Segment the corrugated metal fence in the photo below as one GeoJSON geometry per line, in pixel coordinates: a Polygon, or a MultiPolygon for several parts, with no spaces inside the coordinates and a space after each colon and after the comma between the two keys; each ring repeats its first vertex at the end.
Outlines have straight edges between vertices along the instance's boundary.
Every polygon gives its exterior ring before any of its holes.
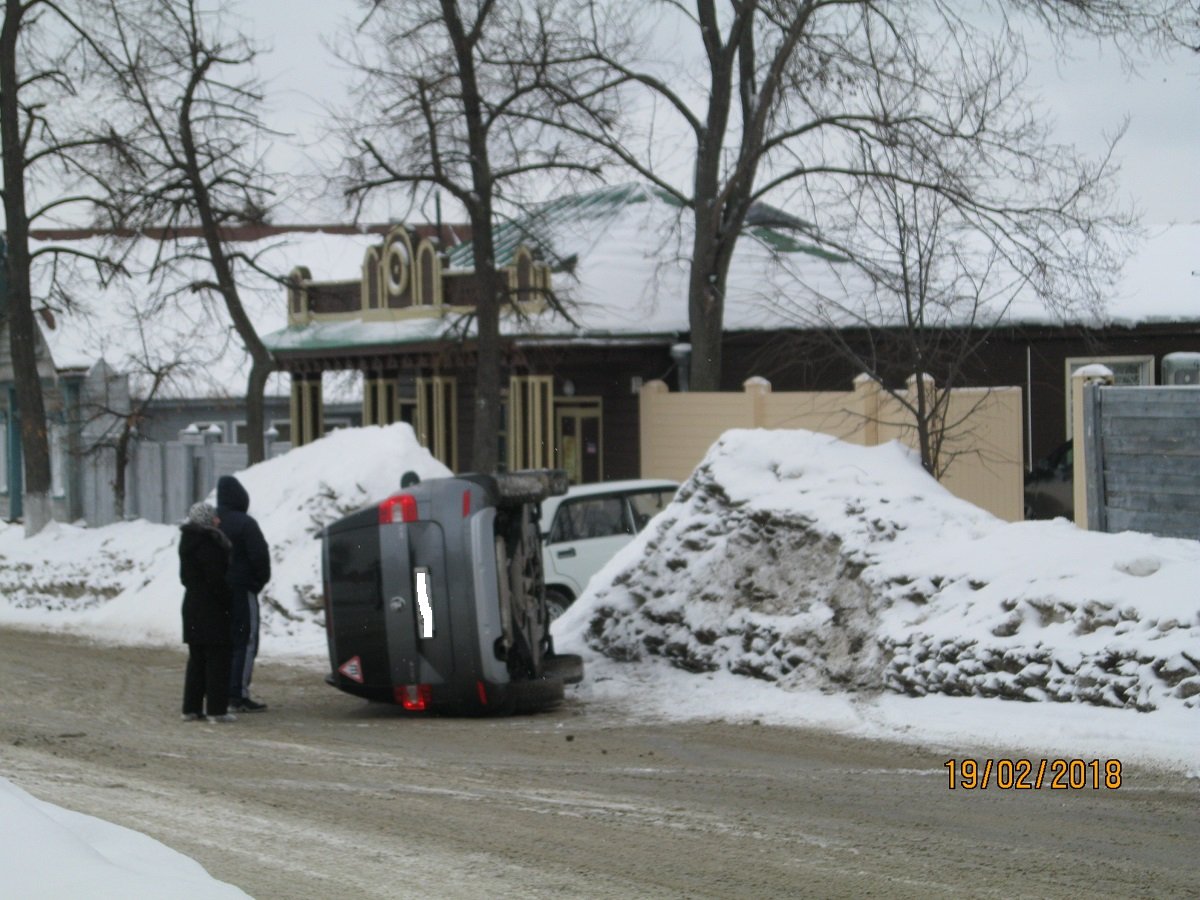
{"type": "MultiPolygon", "coordinates": [[[[139,441],[134,444],[126,470],[124,519],[142,518],[155,523],[178,523],[184,518],[190,505],[205,498],[214,489],[219,476],[237,473],[247,467],[248,451],[246,445],[221,443],[206,434],[166,443],[139,441]]],[[[91,452],[83,461],[83,514],[88,525],[99,526],[118,520],[116,499],[113,486],[116,480],[116,453],[111,448],[91,452]]],[[[268,458],[281,455],[290,449],[290,443],[277,442],[267,445],[268,458]]]]}
{"type": "Polygon", "coordinates": [[[1109,532],[1132,530],[1172,537],[1200,539],[1200,388],[1171,386],[1131,387],[1089,383],[1083,387],[1087,528],[1109,532]]]}

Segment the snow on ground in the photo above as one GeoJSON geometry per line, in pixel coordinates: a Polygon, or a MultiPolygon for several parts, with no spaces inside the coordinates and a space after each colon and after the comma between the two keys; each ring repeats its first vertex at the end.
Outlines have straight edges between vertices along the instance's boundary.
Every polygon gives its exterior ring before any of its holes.
{"type": "Polygon", "coordinates": [[[42,802],[0,777],[0,860],[5,896],[31,900],[85,896],[91,900],[133,900],[169,897],[185,900],[230,900],[249,896],[233,885],[213,879],[197,862],[147,836],[103,820],[42,802]]]}
{"type": "MultiPolygon", "coordinates": [[[[865,737],[898,739],[961,754],[975,747],[1159,765],[1200,778],[1200,542],[1082,532],[1066,521],[1006,523],[950,495],[923,472],[910,452],[896,444],[866,449],[805,431],[730,431],[721,438],[665,511],[611,560],[554,629],[558,649],[585,655],[588,675],[576,691],[586,710],[614,710],[629,719],[717,719],[826,728],[865,737]]],[[[263,657],[292,658],[321,678],[327,667],[316,534],[325,523],[394,493],[407,469],[427,478],[448,474],[403,425],[343,430],[238,474],[272,549],[273,579],[263,594],[263,657]]],[[[0,624],[65,631],[123,643],[176,644],[180,626],[176,527],[136,521],[90,529],[56,523],[29,540],[19,526],[0,524],[0,624]]],[[[0,781],[0,832],[52,828],[94,865],[102,864],[69,813],[54,811],[0,781]]]]}
{"type": "MultiPolygon", "coordinates": [[[[1134,534],[1089,534],[1064,521],[1006,523],[952,496],[923,472],[909,451],[896,444],[867,449],[804,431],[730,431],[718,442],[666,510],[594,578],[591,588],[554,627],[559,646],[590,654],[597,696],[638,695],[642,708],[651,708],[674,672],[686,673],[683,690],[705,699],[666,704],[681,715],[743,718],[760,707],[770,720],[805,724],[815,695],[838,697],[852,719],[870,719],[865,710],[934,708],[908,698],[963,698],[967,709],[996,708],[1023,720],[1044,707],[1058,717],[1078,715],[1060,702],[1138,711],[1136,731],[1179,714],[1194,723],[1200,709],[1200,543],[1134,534]]],[[[320,441],[239,473],[272,551],[273,577],[263,595],[263,655],[319,660],[326,654],[316,534],[325,523],[395,492],[407,469],[425,478],[448,474],[403,424],[335,431],[320,441]]],[[[58,630],[114,641],[172,644],[180,639],[176,527],[136,521],[92,529],[56,523],[31,540],[16,526],[0,526],[0,623],[58,630]]],[[[956,713],[957,726],[970,731],[972,716],[956,713]]]]}
{"type": "Polygon", "coordinates": [[[873,448],[853,446],[812,432],[731,431],[725,434],[664,513],[593,581],[593,589],[562,626],[568,632],[585,628],[589,645],[616,659],[660,658],[694,673],[724,670],[778,685],[1014,699],[1073,701],[1150,711],[1160,706],[1197,708],[1200,692],[1200,605],[1193,587],[1200,582],[1200,544],[1194,541],[1087,533],[1064,521],[1006,523],[948,493],[922,471],[909,451],[895,443],[873,448]]]}
{"type": "MultiPolygon", "coordinates": [[[[313,538],[324,524],[398,491],[402,474],[411,469],[423,478],[444,476],[450,472],[417,442],[409,425],[336,430],[319,441],[250,468],[236,475],[250,494],[249,512],[257,519],[272,549],[272,580],[262,594],[263,655],[326,653],[321,607],[319,543],[313,538]]],[[[162,644],[180,642],[182,588],[178,580],[177,527],[138,520],[94,529],[54,522],[34,539],[25,539],[21,526],[0,526],[0,622],[27,627],[54,629],[122,642],[162,644]]]]}

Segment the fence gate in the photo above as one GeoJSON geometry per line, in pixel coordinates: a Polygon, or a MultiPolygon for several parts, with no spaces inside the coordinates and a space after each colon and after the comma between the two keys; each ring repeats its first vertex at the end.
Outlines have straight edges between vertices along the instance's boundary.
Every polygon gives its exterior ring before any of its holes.
{"type": "Polygon", "coordinates": [[[1193,387],[1127,387],[1087,384],[1083,390],[1088,529],[1109,532],[1132,530],[1163,536],[1200,539],[1200,389],[1193,387]]]}

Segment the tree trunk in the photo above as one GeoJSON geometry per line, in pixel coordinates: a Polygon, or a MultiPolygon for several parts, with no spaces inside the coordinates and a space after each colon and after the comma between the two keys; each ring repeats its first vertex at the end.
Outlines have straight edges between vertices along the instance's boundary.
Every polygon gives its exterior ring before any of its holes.
{"type": "Polygon", "coordinates": [[[185,159],[185,167],[204,239],[218,288],[236,330],[252,361],[251,370],[248,377],[246,398],[248,463],[252,465],[264,460],[264,394],[267,378],[275,367],[274,359],[259,337],[241,302],[237,285],[220,234],[220,227],[198,157],[191,119],[192,101],[196,87],[202,82],[208,67],[207,63],[191,73],[189,86],[179,112],[180,137],[185,159]]]}
{"type": "Polygon", "coordinates": [[[693,244],[693,256],[689,281],[689,313],[691,350],[690,373],[690,391],[719,391],[721,384],[723,324],[727,279],[734,243],[732,236],[724,233],[715,234],[698,224],[697,232],[693,244]]]}
{"type": "Polygon", "coordinates": [[[472,241],[478,289],[476,320],[478,332],[472,443],[472,468],[481,473],[494,473],[498,466],[498,443],[500,404],[500,347],[499,324],[501,305],[500,280],[497,275],[493,232],[492,203],[494,187],[489,154],[487,129],[475,66],[474,49],[484,22],[476,22],[470,34],[465,30],[457,0],[441,0],[443,18],[454,49],[462,93],[463,110],[467,131],[472,181],[470,196],[464,199],[472,225],[472,241]]]}
{"type": "Polygon", "coordinates": [[[126,470],[129,460],[129,452],[131,437],[130,425],[127,421],[123,426],[115,448],[115,468],[113,485],[114,491],[115,514],[118,521],[124,521],[126,510],[126,470]]]}
{"type": "MultiPolygon", "coordinates": [[[[5,301],[16,397],[21,423],[21,436],[25,475],[24,518],[26,536],[36,534],[49,522],[51,515],[51,467],[46,415],[37,365],[37,329],[33,312],[30,278],[29,225],[25,199],[25,162],[17,94],[17,39],[21,24],[22,2],[7,0],[0,37],[0,143],[2,147],[7,248],[8,288],[5,301]]],[[[21,485],[11,485],[10,490],[19,491],[21,485]]]]}
{"type": "MultiPolygon", "coordinates": [[[[477,312],[478,335],[473,425],[472,468],[478,472],[493,473],[498,469],[498,435],[500,428],[500,352],[498,279],[494,265],[476,265],[480,285],[477,312]]],[[[491,243],[489,231],[487,243],[491,243]]]]}

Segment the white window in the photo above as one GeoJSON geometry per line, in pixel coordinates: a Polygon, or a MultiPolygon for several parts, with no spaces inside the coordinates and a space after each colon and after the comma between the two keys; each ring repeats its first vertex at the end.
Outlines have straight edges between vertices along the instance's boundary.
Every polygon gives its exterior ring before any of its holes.
{"type": "Polygon", "coordinates": [[[1115,385],[1126,386],[1154,385],[1154,357],[1150,355],[1099,357],[1085,357],[1067,358],[1066,363],[1066,434],[1068,439],[1072,438],[1073,426],[1073,402],[1072,377],[1077,371],[1085,366],[1097,364],[1103,365],[1112,371],[1115,385]]]}

